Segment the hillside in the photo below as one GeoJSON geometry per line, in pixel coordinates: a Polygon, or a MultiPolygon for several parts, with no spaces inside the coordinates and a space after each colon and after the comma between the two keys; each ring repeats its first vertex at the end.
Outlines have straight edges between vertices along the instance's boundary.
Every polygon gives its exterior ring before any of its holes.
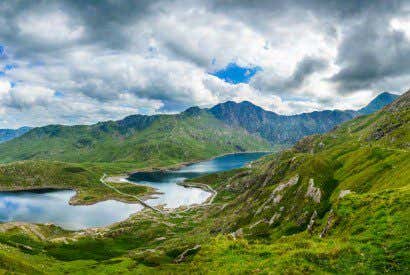
{"type": "MultiPolygon", "coordinates": [[[[221,154],[242,151],[269,150],[286,147],[293,144],[299,139],[307,135],[326,132],[343,122],[359,115],[357,111],[342,111],[338,110],[314,112],[291,116],[282,116],[265,110],[248,102],[237,103],[227,102],[215,106],[210,109],[201,109],[197,107],[193,107],[180,114],[172,115],[134,115],[118,121],[101,122],[93,125],[82,125],[72,126],[52,125],[36,128],[21,137],[0,145],[0,162],[10,162],[20,160],[40,159],[73,162],[110,162],[133,163],[136,168],[140,167],[165,166],[193,160],[204,159],[221,154]]],[[[368,106],[366,110],[375,110],[389,103],[395,97],[390,94],[384,93],[374,99],[368,106]]]]}
{"type": "Polygon", "coordinates": [[[288,116],[283,115],[279,115],[273,112],[267,111],[246,101],[245,102],[237,103],[231,101],[217,105],[209,110],[215,117],[229,124],[244,128],[251,133],[256,133],[269,141],[273,144],[278,144],[287,146],[292,145],[297,141],[302,138],[309,135],[328,132],[341,123],[361,115],[370,114],[382,108],[393,101],[398,96],[390,93],[381,93],[366,106],[357,111],[349,110],[344,111],[338,110],[327,110],[288,116]]]}
{"type": "Polygon", "coordinates": [[[22,128],[14,129],[0,129],[0,143],[8,141],[18,137],[26,133],[32,129],[29,127],[20,127],[22,128]]]}
{"type": "Polygon", "coordinates": [[[189,111],[176,115],[140,116],[127,117],[123,120],[99,123],[91,126],[82,125],[78,126],[70,126],[52,125],[44,127],[36,128],[21,137],[0,145],[0,160],[4,162],[33,159],[46,159],[73,162],[116,162],[133,163],[136,167],[165,166],[193,160],[204,159],[220,154],[241,151],[270,150],[268,142],[248,133],[243,129],[231,127],[219,121],[204,111],[194,112],[189,111]]]}
{"type": "Polygon", "coordinates": [[[291,149],[265,157],[250,167],[206,176],[191,180],[189,184],[206,183],[218,192],[211,205],[165,215],[148,211],[141,212],[124,222],[99,230],[75,233],[62,232],[52,226],[5,224],[0,227],[0,268],[17,272],[78,273],[89,271],[95,273],[153,273],[157,274],[228,273],[289,273],[293,274],[316,273],[345,273],[373,274],[389,272],[407,274],[410,267],[410,239],[407,233],[410,223],[410,91],[375,114],[357,118],[341,125],[327,134],[311,136],[301,140],[291,149]]]}

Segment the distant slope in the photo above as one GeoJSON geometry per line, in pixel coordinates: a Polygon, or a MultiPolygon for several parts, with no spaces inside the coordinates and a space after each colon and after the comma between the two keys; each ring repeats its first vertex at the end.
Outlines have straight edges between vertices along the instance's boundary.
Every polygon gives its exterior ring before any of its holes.
{"type": "Polygon", "coordinates": [[[14,129],[0,129],[0,143],[5,142],[12,139],[16,138],[24,134],[30,130],[32,129],[29,127],[20,127],[22,128],[14,129]]]}
{"type": "Polygon", "coordinates": [[[0,161],[9,162],[17,160],[44,159],[74,162],[132,162],[136,166],[144,164],[144,166],[160,166],[212,157],[219,154],[242,151],[267,150],[271,147],[267,141],[250,134],[240,128],[231,127],[216,119],[205,111],[192,109],[178,115],[136,116],[127,117],[123,120],[104,122],[89,126],[84,125],[76,126],[69,126],[53,125],[36,128],[19,138],[0,145],[0,161]]]}
{"type": "MultiPolygon", "coordinates": [[[[9,162],[18,160],[41,159],[75,162],[131,162],[137,165],[145,165],[152,166],[165,165],[211,157],[219,154],[240,151],[265,150],[292,145],[301,138],[308,135],[327,132],[341,123],[359,115],[357,111],[322,111],[289,116],[279,115],[265,110],[248,102],[237,103],[233,102],[226,102],[215,106],[210,109],[201,109],[197,107],[193,107],[180,114],[172,115],[134,115],[118,121],[101,122],[94,125],[82,125],[72,126],[52,125],[36,128],[16,139],[0,145],[0,162],[9,162]]],[[[381,107],[393,98],[385,94],[381,94],[382,99],[374,99],[365,110],[369,111],[381,107]]]]}
{"type": "Polygon", "coordinates": [[[363,114],[369,114],[382,108],[393,101],[398,96],[388,93],[382,93],[374,99],[365,107],[358,111],[348,110],[344,111],[338,110],[329,110],[312,112],[289,116],[279,115],[273,112],[267,111],[246,101],[240,103],[236,103],[231,101],[216,105],[208,111],[219,119],[229,124],[244,128],[251,133],[256,133],[274,144],[291,145],[304,136],[321,133],[325,133],[341,123],[363,114]]]}
{"type": "Polygon", "coordinates": [[[385,106],[389,104],[399,97],[398,95],[385,92],[384,92],[380,94],[369,103],[369,104],[362,108],[358,110],[358,113],[365,115],[373,113],[381,109],[385,106]]]}

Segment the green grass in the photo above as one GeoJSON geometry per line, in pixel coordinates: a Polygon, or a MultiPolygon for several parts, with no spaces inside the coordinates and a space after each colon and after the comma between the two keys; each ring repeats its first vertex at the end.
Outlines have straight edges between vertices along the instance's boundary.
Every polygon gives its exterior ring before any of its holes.
{"type": "Polygon", "coordinates": [[[114,122],[109,122],[88,126],[48,126],[35,129],[23,136],[6,143],[0,145],[0,161],[7,162],[22,160],[43,159],[79,163],[114,163],[133,164],[133,168],[150,167],[159,167],[178,164],[182,162],[205,159],[221,154],[242,151],[269,150],[271,146],[267,141],[248,133],[244,129],[230,127],[204,111],[196,115],[182,114],[173,116],[169,115],[160,116],[145,128],[123,127],[114,122]]]}
{"type": "MultiPolygon", "coordinates": [[[[143,211],[123,222],[99,231],[82,234],[58,230],[54,232],[53,227],[38,224],[37,231],[44,232],[47,239],[43,241],[19,225],[9,229],[0,224],[0,269],[31,274],[40,271],[45,273],[102,274],[120,273],[165,274],[254,274],[304,274],[308,273],[329,274],[377,274],[390,272],[396,274],[408,274],[410,266],[410,239],[407,233],[410,225],[410,174],[409,100],[406,96],[377,114],[358,118],[342,125],[330,133],[309,137],[301,141],[293,148],[261,159],[248,168],[204,176],[189,181],[208,184],[219,193],[213,204],[206,207],[194,208],[188,211],[164,215],[150,211],[143,211]],[[320,190],[321,197],[319,203],[306,195],[311,179],[315,180],[313,185],[320,190]],[[200,249],[192,253],[182,262],[177,264],[173,261],[184,251],[197,245],[201,245],[200,249]],[[276,189],[297,175],[299,180],[291,186],[276,189]],[[317,216],[310,231],[306,230],[314,212],[317,216]],[[233,238],[231,233],[242,229],[244,235],[233,238]],[[338,195],[344,189],[352,192],[342,198],[338,195]],[[54,241],[62,236],[67,237],[67,243],[54,241]],[[273,223],[269,224],[270,219],[276,214],[280,215],[273,223]],[[319,237],[326,227],[327,233],[319,237]],[[269,199],[275,189],[274,197],[269,199]]],[[[78,167],[63,167],[65,173],[81,174],[90,168],[82,165],[78,167]]]]}
{"type": "MultiPolygon", "coordinates": [[[[115,199],[128,202],[133,201],[132,197],[124,196],[115,192],[101,183],[100,179],[104,173],[109,172],[115,173],[121,171],[122,166],[118,167],[111,165],[110,169],[106,166],[67,163],[48,161],[27,161],[0,165],[0,190],[5,191],[9,191],[52,188],[59,189],[72,189],[76,191],[76,195],[69,202],[73,204],[90,204],[109,199],[115,199]]],[[[127,183],[118,184],[110,183],[123,192],[134,195],[144,195],[152,193],[154,190],[148,187],[127,183]]]]}

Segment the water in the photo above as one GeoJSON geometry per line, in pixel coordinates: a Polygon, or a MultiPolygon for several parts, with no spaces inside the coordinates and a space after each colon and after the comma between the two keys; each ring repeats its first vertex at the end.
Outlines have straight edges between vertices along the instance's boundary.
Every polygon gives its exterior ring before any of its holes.
{"type": "Polygon", "coordinates": [[[71,197],[75,195],[75,191],[65,190],[61,191],[31,192],[0,192],[0,221],[6,222],[9,221],[19,221],[39,223],[52,223],[60,226],[66,229],[75,230],[83,229],[93,227],[99,227],[108,225],[126,219],[133,213],[140,211],[143,207],[139,204],[130,204],[112,200],[101,202],[91,205],[74,206],[67,204],[71,197]]]}
{"type": "Polygon", "coordinates": [[[162,193],[153,199],[147,200],[147,203],[152,206],[160,205],[164,205],[169,208],[176,208],[183,205],[199,204],[205,202],[211,194],[208,192],[198,188],[188,188],[178,185],[176,183],[192,178],[211,173],[230,170],[242,167],[251,161],[256,160],[267,153],[238,153],[219,157],[214,159],[193,164],[186,166],[174,171],[137,172],[131,175],[128,180],[135,183],[147,185],[153,187],[162,193]]]}
{"type": "MultiPolygon", "coordinates": [[[[111,200],[97,203],[93,205],[73,206],[68,203],[71,197],[75,195],[75,191],[63,190],[58,191],[46,190],[39,192],[28,191],[22,192],[0,192],[0,221],[4,222],[13,221],[19,221],[39,223],[52,223],[60,226],[66,229],[76,230],[94,227],[99,227],[104,226],[127,219],[133,213],[140,211],[143,207],[139,204],[132,204],[111,200]]],[[[247,163],[253,160],[260,158],[265,153],[243,153],[220,157],[211,160],[189,165],[175,171],[167,172],[152,172],[136,173],[130,176],[129,180],[154,187],[163,193],[156,198],[148,200],[147,203],[154,206],[163,204],[171,208],[204,202],[210,195],[210,193],[198,188],[186,188],[176,184],[184,179],[191,178],[210,173],[229,170],[242,167],[247,163]]]]}

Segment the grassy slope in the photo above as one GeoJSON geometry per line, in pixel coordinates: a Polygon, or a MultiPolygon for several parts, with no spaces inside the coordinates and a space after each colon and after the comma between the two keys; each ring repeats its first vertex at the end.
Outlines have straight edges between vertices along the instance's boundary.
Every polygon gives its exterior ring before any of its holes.
{"type": "MultiPolygon", "coordinates": [[[[1,233],[0,268],[23,272],[31,272],[35,269],[45,272],[98,273],[122,272],[127,273],[232,273],[268,272],[273,273],[356,273],[367,274],[387,272],[408,273],[410,264],[410,240],[407,232],[410,225],[410,188],[409,184],[410,158],[409,100],[408,95],[388,108],[371,116],[359,118],[344,124],[333,132],[304,139],[292,149],[279,154],[265,157],[250,168],[207,176],[193,180],[211,184],[219,192],[214,204],[206,208],[198,208],[187,212],[162,216],[156,213],[142,212],[123,223],[104,230],[99,233],[82,236],[66,244],[52,241],[41,241],[17,227],[1,233]],[[274,194],[282,197],[275,202],[265,203],[274,189],[296,175],[300,175],[297,183],[274,194]],[[319,203],[306,196],[307,186],[312,177],[322,196],[319,203]],[[186,261],[179,264],[172,263],[182,252],[197,245],[201,245],[200,251],[193,251],[186,261]],[[318,214],[310,233],[306,229],[315,210],[318,214]],[[229,233],[243,228],[243,237],[232,238],[229,233]],[[351,194],[339,199],[340,190],[351,190],[351,194]],[[318,237],[328,223],[330,228],[323,238],[318,237]],[[281,215],[271,225],[267,222],[277,213],[281,215]],[[21,244],[30,246],[33,250],[25,251],[21,244]]],[[[48,238],[59,237],[62,233],[49,233],[48,238]]],[[[50,232],[48,228],[38,228],[45,231],[50,232]]]]}
{"type": "Polygon", "coordinates": [[[115,122],[99,124],[90,126],[49,126],[38,128],[19,138],[0,145],[0,160],[4,162],[32,159],[45,159],[72,162],[133,163],[134,167],[166,166],[182,162],[208,158],[220,154],[241,151],[266,150],[270,148],[268,142],[249,134],[244,130],[230,127],[217,120],[211,115],[202,111],[198,114],[191,114],[185,113],[178,115],[168,115],[160,116],[147,127],[143,129],[119,128],[115,122]]]}
{"type": "MultiPolygon", "coordinates": [[[[71,198],[70,204],[91,204],[100,201],[110,199],[117,199],[123,201],[132,201],[131,197],[120,195],[102,184],[100,180],[104,172],[107,172],[106,168],[95,165],[73,164],[69,163],[46,161],[27,161],[0,165],[0,190],[5,191],[25,190],[47,188],[66,189],[73,189],[77,191],[75,197],[71,198]]],[[[109,183],[122,191],[136,195],[144,195],[154,191],[147,187],[124,183],[119,184],[109,183]]],[[[115,172],[115,170],[109,170],[107,171],[115,172]]]]}

